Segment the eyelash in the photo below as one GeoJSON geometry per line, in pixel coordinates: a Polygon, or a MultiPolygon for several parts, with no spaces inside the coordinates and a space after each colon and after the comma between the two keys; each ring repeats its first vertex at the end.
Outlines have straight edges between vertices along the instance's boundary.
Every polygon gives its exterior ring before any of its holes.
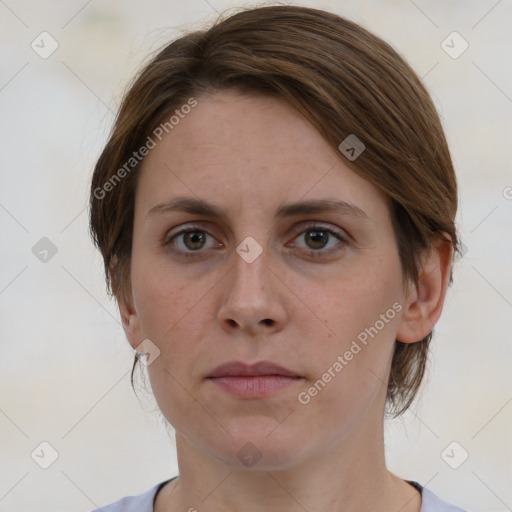
{"type": "MultiPolygon", "coordinates": [[[[339,252],[344,249],[348,242],[347,237],[344,237],[342,234],[331,229],[317,224],[312,224],[307,226],[295,234],[295,238],[296,238],[310,231],[320,231],[336,238],[341,242],[341,248],[332,248],[329,250],[318,249],[320,250],[305,250],[311,258],[320,258],[329,255],[333,252],[339,252]]],[[[166,235],[163,242],[165,247],[172,246],[172,242],[181,235],[189,233],[204,233],[209,235],[206,230],[198,226],[191,225],[185,228],[184,228],[170,237],[166,235]]],[[[185,251],[177,250],[173,248],[172,252],[178,253],[188,259],[197,257],[196,254],[203,252],[201,249],[194,251],[185,251]]]]}

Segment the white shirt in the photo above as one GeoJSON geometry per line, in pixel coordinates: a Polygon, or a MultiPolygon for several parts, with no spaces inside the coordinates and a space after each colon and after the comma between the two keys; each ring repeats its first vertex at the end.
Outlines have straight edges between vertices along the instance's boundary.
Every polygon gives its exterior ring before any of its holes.
{"type": "MultiPolygon", "coordinates": [[[[128,496],[93,511],[91,512],[154,512],[153,504],[157,493],[169,480],[158,484],[146,491],[136,496],[128,496]]],[[[428,489],[415,482],[410,482],[419,490],[422,495],[422,504],[420,512],[468,512],[460,508],[449,504],[441,499],[428,489]]]]}

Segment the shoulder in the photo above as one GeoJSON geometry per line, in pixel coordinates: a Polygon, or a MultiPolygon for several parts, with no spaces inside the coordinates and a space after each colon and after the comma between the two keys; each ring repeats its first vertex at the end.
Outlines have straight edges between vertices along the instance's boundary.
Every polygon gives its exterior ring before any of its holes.
{"type": "Polygon", "coordinates": [[[116,501],[96,509],[90,512],[153,512],[153,504],[157,493],[169,480],[167,480],[156,485],[150,489],[140,494],[124,497],[116,501]]]}
{"type": "Polygon", "coordinates": [[[421,491],[422,497],[422,504],[420,512],[467,512],[467,511],[449,503],[443,500],[431,491],[428,489],[416,483],[417,488],[421,491]]]}

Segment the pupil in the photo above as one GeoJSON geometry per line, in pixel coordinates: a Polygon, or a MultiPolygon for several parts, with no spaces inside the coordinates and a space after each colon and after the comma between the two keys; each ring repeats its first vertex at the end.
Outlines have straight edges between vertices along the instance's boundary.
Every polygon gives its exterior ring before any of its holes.
{"type": "Polygon", "coordinates": [[[185,242],[187,245],[187,242],[191,242],[191,245],[193,246],[199,242],[199,246],[190,248],[196,249],[200,248],[203,244],[200,242],[204,242],[204,234],[197,234],[197,232],[192,232],[194,233],[185,233],[185,242]]]}
{"type": "MultiPolygon", "coordinates": [[[[327,235],[325,232],[321,231],[311,231],[310,234],[310,238],[313,239],[313,244],[320,242],[320,247],[324,247],[322,246],[325,245],[326,241],[325,239],[327,235]]],[[[315,246],[316,249],[319,246],[315,246]]]]}

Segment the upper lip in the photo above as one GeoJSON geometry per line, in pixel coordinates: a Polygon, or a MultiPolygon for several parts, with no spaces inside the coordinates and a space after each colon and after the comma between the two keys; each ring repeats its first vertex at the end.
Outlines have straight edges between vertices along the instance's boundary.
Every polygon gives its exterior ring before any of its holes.
{"type": "Polygon", "coordinates": [[[291,370],[270,361],[261,361],[251,365],[237,361],[231,361],[220,365],[215,368],[208,378],[227,376],[252,376],[279,375],[293,377],[299,377],[301,376],[291,370]]]}

